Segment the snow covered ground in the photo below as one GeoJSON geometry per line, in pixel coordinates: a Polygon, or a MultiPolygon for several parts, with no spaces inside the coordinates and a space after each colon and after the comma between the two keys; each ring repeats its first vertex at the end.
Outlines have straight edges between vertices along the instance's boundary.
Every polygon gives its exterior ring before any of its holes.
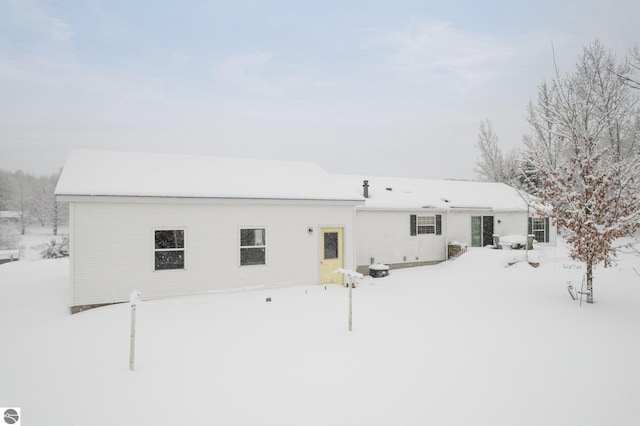
{"type": "Polygon", "coordinates": [[[584,268],[568,259],[564,247],[537,250],[538,269],[521,262],[505,266],[525,255],[522,251],[471,249],[459,259],[434,266],[392,271],[388,277],[377,279],[366,277],[353,292],[353,332],[348,331],[348,289],[338,286],[305,286],[178,298],[142,303],[137,310],[136,370],[128,370],[130,307],[126,303],[70,315],[67,306],[68,260],[24,260],[0,266],[0,407],[20,406],[23,425],[492,425],[639,425],[640,421],[640,281],[640,256],[622,253],[616,268],[596,270],[595,304],[579,306],[567,293],[566,282],[571,280],[579,287],[584,268]]]}

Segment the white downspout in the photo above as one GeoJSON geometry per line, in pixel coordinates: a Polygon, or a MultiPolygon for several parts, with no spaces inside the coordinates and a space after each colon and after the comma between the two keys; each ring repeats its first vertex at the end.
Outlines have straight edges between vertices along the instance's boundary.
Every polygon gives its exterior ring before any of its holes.
{"type": "Polygon", "coordinates": [[[358,236],[357,229],[357,216],[356,212],[358,207],[354,204],[352,215],[353,215],[352,220],[352,233],[351,237],[352,243],[352,270],[357,271],[358,266],[357,263],[357,234],[358,236]]]}
{"type": "Polygon", "coordinates": [[[448,239],[449,241],[448,234],[448,219],[449,211],[447,211],[445,216],[446,220],[445,235],[445,239],[444,243],[445,247],[445,260],[449,260],[448,251],[448,239]]]}

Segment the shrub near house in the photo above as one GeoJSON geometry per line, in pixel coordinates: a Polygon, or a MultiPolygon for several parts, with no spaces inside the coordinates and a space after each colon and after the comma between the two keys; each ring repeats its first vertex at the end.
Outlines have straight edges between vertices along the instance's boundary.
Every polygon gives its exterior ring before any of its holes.
{"type": "Polygon", "coordinates": [[[60,243],[54,239],[50,240],[45,249],[41,251],[41,256],[46,259],[53,259],[65,257],[69,257],[69,242],[68,237],[64,237],[60,243]]]}

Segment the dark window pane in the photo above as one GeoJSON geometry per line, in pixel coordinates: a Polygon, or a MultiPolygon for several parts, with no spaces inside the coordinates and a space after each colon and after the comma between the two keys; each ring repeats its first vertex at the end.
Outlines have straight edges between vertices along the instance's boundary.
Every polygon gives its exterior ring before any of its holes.
{"type": "Polygon", "coordinates": [[[418,226],[418,234],[434,234],[435,232],[435,226],[427,225],[429,226],[418,226]]]}
{"type": "Polygon", "coordinates": [[[182,269],[184,269],[184,251],[155,251],[155,270],[182,269]]]}
{"type": "Polygon", "coordinates": [[[254,230],[252,229],[241,229],[241,246],[253,246],[254,244],[255,239],[254,234],[254,230]]]}
{"type": "Polygon", "coordinates": [[[324,234],[324,259],[336,259],[339,257],[338,248],[338,232],[328,232],[324,234]]]}
{"type": "Polygon", "coordinates": [[[536,241],[539,242],[547,242],[545,236],[545,220],[541,218],[532,218],[532,232],[536,241]]]}
{"type": "Polygon", "coordinates": [[[266,252],[265,248],[241,248],[241,265],[265,265],[266,252]]]}
{"type": "Polygon", "coordinates": [[[435,216],[417,216],[417,234],[435,234],[436,222],[435,216]]]}
{"type": "Polygon", "coordinates": [[[155,249],[184,248],[184,230],[163,230],[161,231],[155,231],[155,249]]]}
{"type": "Polygon", "coordinates": [[[241,229],[241,247],[262,246],[266,245],[265,240],[265,229],[241,229]]]}

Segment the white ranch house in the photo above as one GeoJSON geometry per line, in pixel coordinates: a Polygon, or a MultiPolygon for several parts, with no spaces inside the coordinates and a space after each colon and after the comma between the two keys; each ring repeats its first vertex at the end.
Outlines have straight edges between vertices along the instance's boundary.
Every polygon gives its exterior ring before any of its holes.
{"type": "Polygon", "coordinates": [[[395,268],[431,264],[447,260],[449,243],[457,243],[471,247],[493,245],[494,235],[505,237],[533,234],[537,242],[555,245],[557,229],[548,218],[535,217],[535,209],[529,208],[525,200],[528,196],[505,184],[449,180],[414,179],[389,177],[341,176],[345,184],[356,190],[360,190],[365,198],[365,205],[356,206],[356,261],[360,271],[364,273],[370,264],[383,263],[395,268]]]}
{"type": "Polygon", "coordinates": [[[56,189],[57,200],[69,202],[70,220],[71,310],[76,312],[88,307],[127,301],[133,290],[139,290],[146,299],[259,287],[311,284],[342,283],[342,276],[333,272],[340,268],[365,270],[371,262],[384,262],[395,268],[439,262],[447,259],[447,245],[455,241],[471,246],[491,244],[491,235],[535,233],[544,240],[555,243],[555,230],[546,219],[533,219],[533,230],[527,230],[527,206],[514,189],[502,184],[412,179],[362,177],[331,174],[310,163],[82,150],[72,152],[65,165],[56,189]]]}
{"type": "Polygon", "coordinates": [[[363,204],[363,196],[342,186],[336,178],[313,164],[220,158],[90,151],[73,151],[67,160],[56,189],[57,199],[70,202],[70,220],[71,308],[77,311],[89,306],[127,301],[132,290],[140,290],[143,300],[251,287],[341,282],[341,275],[333,273],[337,268],[355,268],[354,223],[354,207],[363,204]]]}

